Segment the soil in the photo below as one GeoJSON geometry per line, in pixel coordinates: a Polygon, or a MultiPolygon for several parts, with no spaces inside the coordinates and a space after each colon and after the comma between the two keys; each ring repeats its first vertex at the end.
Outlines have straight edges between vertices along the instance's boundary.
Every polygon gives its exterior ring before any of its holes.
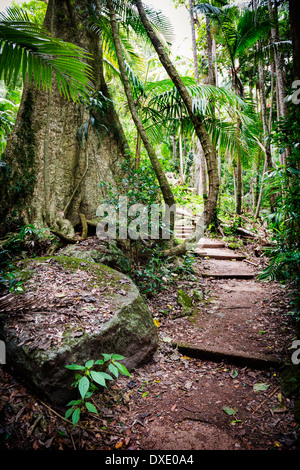
{"type": "Polygon", "coordinates": [[[30,392],[16,372],[7,366],[1,367],[0,430],[0,450],[36,449],[40,450],[177,450],[299,450],[299,424],[293,416],[294,399],[283,395],[280,385],[280,371],[275,362],[289,359],[291,342],[296,334],[289,313],[289,288],[278,283],[258,281],[256,277],[263,263],[263,258],[255,257],[250,246],[242,250],[248,261],[217,260],[199,256],[195,258],[195,274],[176,279],[147,302],[158,328],[159,348],[150,362],[131,372],[131,378],[122,376],[106,390],[94,395],[93,401],[100,414],[82,416],[80,424],[75,427],[63,418],[66,408],[56,408],[30,392]],[[203,291],[203,299],[193,302],[191,314],[186,315],[177,301],[178,288],[182,288],[191,296],[195,289],[203,291]],[[252,273],[255,277],[248,279],[217,279],[212,275],[220,273],[252,273]],[[202,273],[210,273],[210,277],[204,277],[202,273]],[[192,354],[187,354],[182,345],[192,354]]]}

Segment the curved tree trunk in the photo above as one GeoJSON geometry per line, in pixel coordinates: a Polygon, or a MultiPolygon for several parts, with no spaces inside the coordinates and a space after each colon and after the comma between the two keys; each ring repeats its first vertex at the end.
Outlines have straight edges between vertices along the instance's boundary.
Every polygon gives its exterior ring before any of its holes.
{"type": "Polygon", "coordinates": [[[199,115],[194,114],[192,99],[182,81],[178,73],[160,41],[156,35],[145,13],[141,0],[135,0],[135,3],[138,9],[140,17],[148,35],[157,53],[162,64],[175,85],[186,107],[195,129],[195,131],[201,143],[207,164],[208,177],[209,181],[209,187],[208,198],[205,207],[204,219],[205,221],[205,226],[208,226],[215,216],[217,208],[219,185],[218,165],[216,153],[204,123],[199,115]]]}
{"type": "MultiPolygon", "coordinates": [[[[107,4],[109,9],[112,34],[115,46],[119,67],[120,73],[132,118],[142,140],[152,165],[162,193],[165,204],[171,208],[175,203],[175,199],[168,181],[165,175],[157,156],[139,116],[133,97],[130,86],[130,83],[127,74],[118,30],[117,21],[113,4],[111,0],[107,0],[107,4]]],[[[173,211],[170,212],[170,233],[173,234],[175,221],[175,216],[173,211]]]]}
{"type": "Polygon", "coordinates": [[[94,86],[103,108],[92,109],[93,121],[85,105],[79,105],[68,101],[60,96],[55,82],[50,93],[37,90],[27,83],[24,88],[22,99],[15,127],[7,145],[4,158],[6,163],[1,175],[1,194],[3,202],[1,212],[2,220],[5,215],[11,214],[17,209],[26,223],[31,223],[38,227],[49,227],[71,237],[74,233],[74,226],[80,222],[80,213],[90,219],[95,217],[97,208],[106,194],[105,187],[99,185],[104,181],[115,186],[117,177],[121,172],[121,164],[124,158],[129,155],[129,149],[117,115],[110,100],[106,84],[103,77],[101,41],[98,36],[90,32],[83,26],[83,22],[88,16],[88,0],[80,0],[75,3],[68,0],[49,0],[44,26],[55,36],[78,45],[91,53],[94,59],[92,63],[94,70],[94,86]]]}

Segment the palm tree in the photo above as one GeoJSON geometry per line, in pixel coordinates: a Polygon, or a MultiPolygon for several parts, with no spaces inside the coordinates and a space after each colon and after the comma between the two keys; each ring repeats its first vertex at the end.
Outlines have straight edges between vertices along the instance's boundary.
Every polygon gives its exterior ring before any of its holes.
{"type": "MultiPolygon", "coordinates": [[[[269,33],[271,27],[270,22],[266,20],[264,16],[259,17],[259,13],[248,9],[241,14],[236,6],[229,5],[222,8],[217,7],[207,3],[205,4],[198,4],[194,9],[211,17],[219,26],[223,36],[224,41],[228,54],[230,62],[230,70],[233,90],[244,99],[244,87],[239,75],[239,69],[241,61],[245,59],[245,55],[259,40],[264,34],[269,33]]],[[[241,154],[238,148],[237,157],[237,181],[236,210],[237,214],[241,214],[242,198],[242,167],[241,154]]],[[[236,122],[239,130],[241,122],[236,122]]]]}
{"type": "Polygon", "coordinates": [[[77,101],[83,96],[87,96],[91,89],[92,69],[87,62],[92,57],[85,50],[71,43],[63,41],[53,36],[42,26],[38,23],[30,20],[26,12],[18,8],[9,8],[4,12],[0,12],[0,79],[4,80],[5,84],[15,85],[20,72],[24,83],[27,76],[30,83],[33,79],[36,87],[44,90],[51,89],[52,78],[54,74],[60,92],[64,97],[77,101]]]}
{"type": "Polygon", "coordinates": [[[219,179],[217,159],[215,150],[212,144],[204,123],[199,114],[195,113],[193,107],[193,101],[171,60],[170,59],[157,35],[151,25],[141,1],[139,0],[135,0],[134,2],[137,8],[143,24],[148,35],[155,49],[162,64],[175,85],[185,105],[195,128],[195,131],[201,143],[207,163],[209,182],[209,192],[207,201],[205,206],[204,213],[205,226],[207,227],[214,218],[216,214],[218,197],[219,184],[219,179]]]}
{"type": "MultiPolygon", "coordinates": [[[[120,72],[124,88],[131,114],[134,122],[140,135],[151,162],[152,166],[154,170],[162,192],[165,204],[171,207],[175,205],[175,199],[168,181],[157,157],[153,146],[146,132],[138,113],[134,100],[127,72],[123,55],[122,46],[120,39],[118,30],[116,13],[113,5],[112,0],[107,0],[107,4],[109,9],[110,15],[111,29],[119,65],[120,72]]],[[[172,211],[172,217],[170,227],[171,234],[174,230],[174,214],[172,211]]]]}

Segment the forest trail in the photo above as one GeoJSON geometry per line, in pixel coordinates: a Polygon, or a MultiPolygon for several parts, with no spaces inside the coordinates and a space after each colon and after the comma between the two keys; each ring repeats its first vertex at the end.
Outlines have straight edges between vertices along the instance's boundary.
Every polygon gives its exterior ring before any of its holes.
{"type": "Polygon", "coordinates": [[[200,358],[224,360],[240,365],[260,367],[275,366],[279,363],[281,353],[274,329],[274,319],[272,313],[276,307],[275,294],[268,284],[257,280],[258,271],[256,263],[248,260],[246,254],[227,248],[224,242],[216,241],[209,239],[200,239],[193,253],[201,259],[202,278],[206,278],[210,287],[211,296],[205,306],[202,302],[193,314],[188,337],[186,337],[185,318],[180,325],[176,325],[175,331],[171,334],[174,342],[181,346],[181,350],[200,358]]]}
{"type": "Polygon", "coordinates": [[[133,408],[141,423],[139,427],[140,437],[139,444],[143,449],[186,450],[192,449],[205,450],[264,449],[289,448],[295,438],[295,424],[289,408],[289,400],[282,398],[279,380],[279,364],[286,358],[293,332],[284,316],[287,306],[282,287],[274,282],[264,282],[256,280],[259,270],[257,259],[252,261],[251,255],[230,250],[222,241],[206,239],[200,241],[196,249],[196,278],[176,287],[183,287],[191,296],[194,289],[201,289],[204,295],[191,315],[182,317],[176,301],[177,293],[168,289],[152,302],[153,312],[161,311],[159,332],[162,345],[153,363],[134,373],[133,383],[139,384],[137,393],[131,393],[136,402],[133,408]]]}
{"type": "Polygon", "coordinates": [[[253,250],[233,252],[219,240],[202,240],[196,250],[193,275],[187,274],[167,284],[163,290],[148,300],[148,305],[158,327],[159,347],[150,362],[132,371],[130,378],[122,376],[116,382],[95,397],[94,403],[99,411],[99,416],[88,416],[86,424],[75,428],[63,420],[65,409],[55,408],[33,396],[16,377],[0,370],[4,393],[9,404],[4,420],[12,435],[9,441],[13,448],[57,449],[136,450],[248,450],[296,449],[298,428],[293,411],[293,401],[282,394],[278,362],[288,357],[294,331],[287,316],[289,300],[285,291],[279,283],[257,281],[259,258],[252,259],[253,250]],[[202,293],[193,303],[192,312],[186,316],[176,299],[180,287],[191,297],[194,291],[202,293]],[[38,416],[45,423],[44,427],[36,426],[35,433],[28,433],[38,416]],[[235,259],[220,259],[220,253],[235,259]]]}

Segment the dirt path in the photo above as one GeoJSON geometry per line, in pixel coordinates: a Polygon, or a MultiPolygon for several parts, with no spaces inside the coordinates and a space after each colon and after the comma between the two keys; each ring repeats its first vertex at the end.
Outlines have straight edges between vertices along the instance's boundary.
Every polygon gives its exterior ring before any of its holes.
{"type": "Polygon", "coordinates": [[[0,433],[5,439],[5,447],[12,449],[32,449],[153,450],[269,450],[274,449],[293,450],[298,448],[299,424],[294,421],[293,400],[285,397],[281,392],[277,362],[289,357],[289,348],[295,333],[285,314],[288,310],[288,298],[282,286],[274,282],[266,283],[257,280],[259,260],[244,252],[236,254],[224,247],[199,247],[195,265],[195,274],[176,280],[149,301],[149,307],[157,323],[160,341],[159,348],[150,362],[133,372],[131,378],[123,377],[94,399],[100,414],[94,418],[89,415],[81,427],[74,428],[63,420],[64,410],[54,409],[30,394],[15,375],[0,370],[3,397],[0,433]],[[203,292],[199,299],[193,302],[191,315],[182,316],[182,308],[177,302],[177,293],[181,286],[191,297],[195,290],[203,292]],[[225,259],[227,253],[239,260],[225,259]],[[214,250],[215,258],[206,256],[213,253],[214,250]]]}
{"type": "Polygon", "coordinates": [[[177,303],[177,292],[180,283],[176,285],[176,289],[164,291],[151,302],[153,313],[160,322],[159,331],[162,344],[153,362],[134,373],[130,395],[132,402],[131,409],[140,420],[138,430],[140,437],[136,444],[146,450],[226,450],[291,448],[295,442],[297,426],[291,413],[292,403],[282,396],[279,381],[278,362],[286,359],[294,332],[283,314],[287,307],[287,300],[283,296],[283,289],[279,284],[257,281],[258,268],[255,261],[245,262],[246,257],[222,247],[212,247],[207,244],[197,250],[200,255],[196,263],[196,277],[189,281],[183,282],[181,286],[192,296],[194,289],[202,290],[204,297],[194,305],[192,316],[180,316],[181,308],[177,303]],[[177,350],[170,346],[174,343],[180,345],[177,350]]]}

